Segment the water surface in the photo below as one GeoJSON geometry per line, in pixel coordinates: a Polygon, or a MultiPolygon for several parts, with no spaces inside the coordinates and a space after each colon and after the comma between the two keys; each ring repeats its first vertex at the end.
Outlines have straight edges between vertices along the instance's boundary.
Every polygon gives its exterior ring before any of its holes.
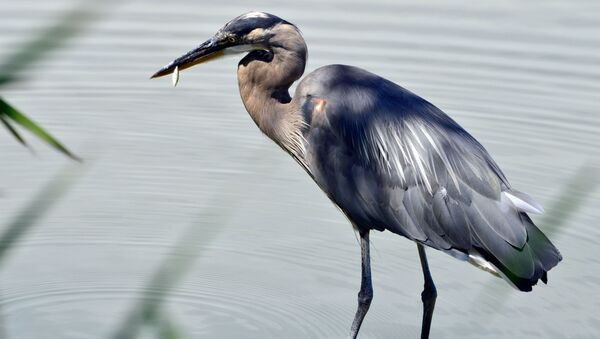
{"type": "MultiPolygon", "coordinates": [[[[110,6],[84,33],[25,72],[26,79],[3,90],[2,96],[45,126],[86,160],[88,168],[68,195],[19,242],[0,268],[0,313],[6,338],[109,338],[145,290],[150,277],[191,224],[201,228],[197,235],[197,258],[168,293],[161,314],[175,324],[185,338],[345,338],[354,313],[360,278],[360,256],[356,237],[347,221],[288,156],[261,135],[245,112],[237,91],[235,57],[182,72],[180,85],[174,90],[167,79],[148,81],[148,76],[161,66],[203,41],[228,20],[248,10],[266,10],[299,25],[309,46],[308,72],[328,63],[356,64],[390,79],[434,102],[480,140],[502,167],[515,188],[530,193],[547,208],[564,204],[554,202],[587,193],[576,212],[549,235],[565,258],[549,275],[550,284],[525,295],[483,272],[436,251],[429,251],[431,269],[439,292],[432,332],[433,338],[592,338],[599,333],[600,232],[598,227],[600,192],[577,189],[562,197],[571,177],[586,163],[597,171],[600,145],[600,4],[596,1],[501,1],[474,3],[469,1],[387,1],[371,5],[356,1],[261,1],[257,3],[137,0],[110,6]],[[211,210],[216,196],[225,218],[206,219],[202,211],[211,210]]],[[[361,338],[417,337],[420,329],[422,279],[415,244],[390,233],[372,234],[372,262],[375,298],[361,331],[361,338]]],[[[32,139],[37,155],[32,155],[0,131],[0,225],[5,225],[67,161],[32,139]]],[[[77,3],[72,1],[21,0],[0,2],[0,60],[77,3]]],[[[553,220],[535,216],[542,230],[551,229],[553,220]]]]}

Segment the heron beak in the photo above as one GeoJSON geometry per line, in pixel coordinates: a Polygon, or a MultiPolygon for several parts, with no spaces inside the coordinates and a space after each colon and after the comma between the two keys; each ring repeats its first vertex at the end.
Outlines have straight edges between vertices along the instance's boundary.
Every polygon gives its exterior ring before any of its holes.
{"type": "Polygon", "coordinates": [[[161,69],[151,76],[152,79],[164,76],[174,72],[189,68],[195,65],[209,61],[220,57],[224,55],[224,50],[225,46],[218,44],[214,38],[211,38],[193,50],[176,59],[172,62],[161,69]]]}

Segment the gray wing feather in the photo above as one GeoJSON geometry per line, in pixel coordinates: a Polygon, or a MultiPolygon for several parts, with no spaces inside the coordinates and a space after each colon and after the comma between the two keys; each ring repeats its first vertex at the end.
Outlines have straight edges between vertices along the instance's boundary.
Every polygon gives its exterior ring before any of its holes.
{"type": "MultiPolygon", "coordinates": [[[[496,265],[507,267],[511,274],[536,281],[542,275],[534,257],[545,254],[545,249],[527,246],[528,234],[543,240],[548,248],[548,266],[556,265],[558,252],[535,226],[522,219],[525,212],[542,208],[521,192],[512,191],[506,177],[481,144],[444,113],[430,103],[393,83],[354,67],[335,65],[316,70],[302,82],[296,93],[308,98],[314,95],[327,100],[326,118],[312,124],[306,136],[308,143],[307,160],[314,179],[359,228],[386,229],[441,250],[457,249],[466,253],[475,249],[492,253],[496,265]]],[[[310,122],[310,112],[304,112],[310,122]]]]}

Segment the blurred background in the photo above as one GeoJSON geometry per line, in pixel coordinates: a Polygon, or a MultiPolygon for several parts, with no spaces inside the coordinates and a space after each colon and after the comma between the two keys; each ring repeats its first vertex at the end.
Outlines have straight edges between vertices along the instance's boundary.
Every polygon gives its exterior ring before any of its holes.
{"type": "MultiPolygon", "coordinates": [[[[600,336],[600,241],[598,175],[600,167],[600,2],[593,0],[549,1],[377,1],[254,1],[124,1],[24,0],[0,2],[0,97],[45,128],[84,161],[72,161],[15,124],[34,152],[23,147],[8,130],[0,130],[0,338],[346,338],[355,309],[360,279],[360,250],[350,224],[295,162],[260,134],[240,103],[235,72],[238,56],[182,72],[179,86],[174,90],[169,79],[147,80],[154,71],[206,39],[231,18],[251,10],[268,11],[300,26],[309,47],[307,72],[329,63],[351,64],[371,70],[427,98],[459,122],[486,147],[506,173],[513,186],[537,198],[547,213],[533,218],[561,251],[565,260],[549,274],[549,283],[524,294],[511,289],[506,283],[439,252],[429,251],[430,266],[439,293],[432,329],[432,338],[591,338],[600,336]]],[[[418,337],[420,330],[422,277],[415,245],[392,233],[372,234],[372,262],[375,296],[360,338],[418,337]]]]}

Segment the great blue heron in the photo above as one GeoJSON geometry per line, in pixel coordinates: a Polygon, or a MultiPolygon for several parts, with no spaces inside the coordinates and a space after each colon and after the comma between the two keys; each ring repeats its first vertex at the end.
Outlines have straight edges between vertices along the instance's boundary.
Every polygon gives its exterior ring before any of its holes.
{"type": "Polygon", "coordinates": [[[437,249],[503,278],[520,291],[530,291],[540,278],[546,284],[548,271],[562,259],[560,253],[532,221],[527,213],[540,213],[543,209],[532,198],[512,188],[502,171],[481,144],[442,111],[427,101],[390,81],[356,67],[341,65],[324,66],[307,75],[298,85],[292,98],[288,89],[304,72],[308,48],[296,26],[274,15],[261,12],[249,12],[230,21],[210,39],[155,73],[152,78],[172,74],[177,80],[179,70],[231,53],[248,52],[239,63],[237,70],[239,89],[244,106],[260,130],[294,158],[347,217],[360,235],[362,274],[357,310],[351,328],[350,338],[356,338],[373,296],[369,252],[369,230],[388,230],[414,241],[417,246],[425,282],[422,294],[423,310],[421,337],[428,338],[437,294],[427,262],[425,246],[437,249]]]}

